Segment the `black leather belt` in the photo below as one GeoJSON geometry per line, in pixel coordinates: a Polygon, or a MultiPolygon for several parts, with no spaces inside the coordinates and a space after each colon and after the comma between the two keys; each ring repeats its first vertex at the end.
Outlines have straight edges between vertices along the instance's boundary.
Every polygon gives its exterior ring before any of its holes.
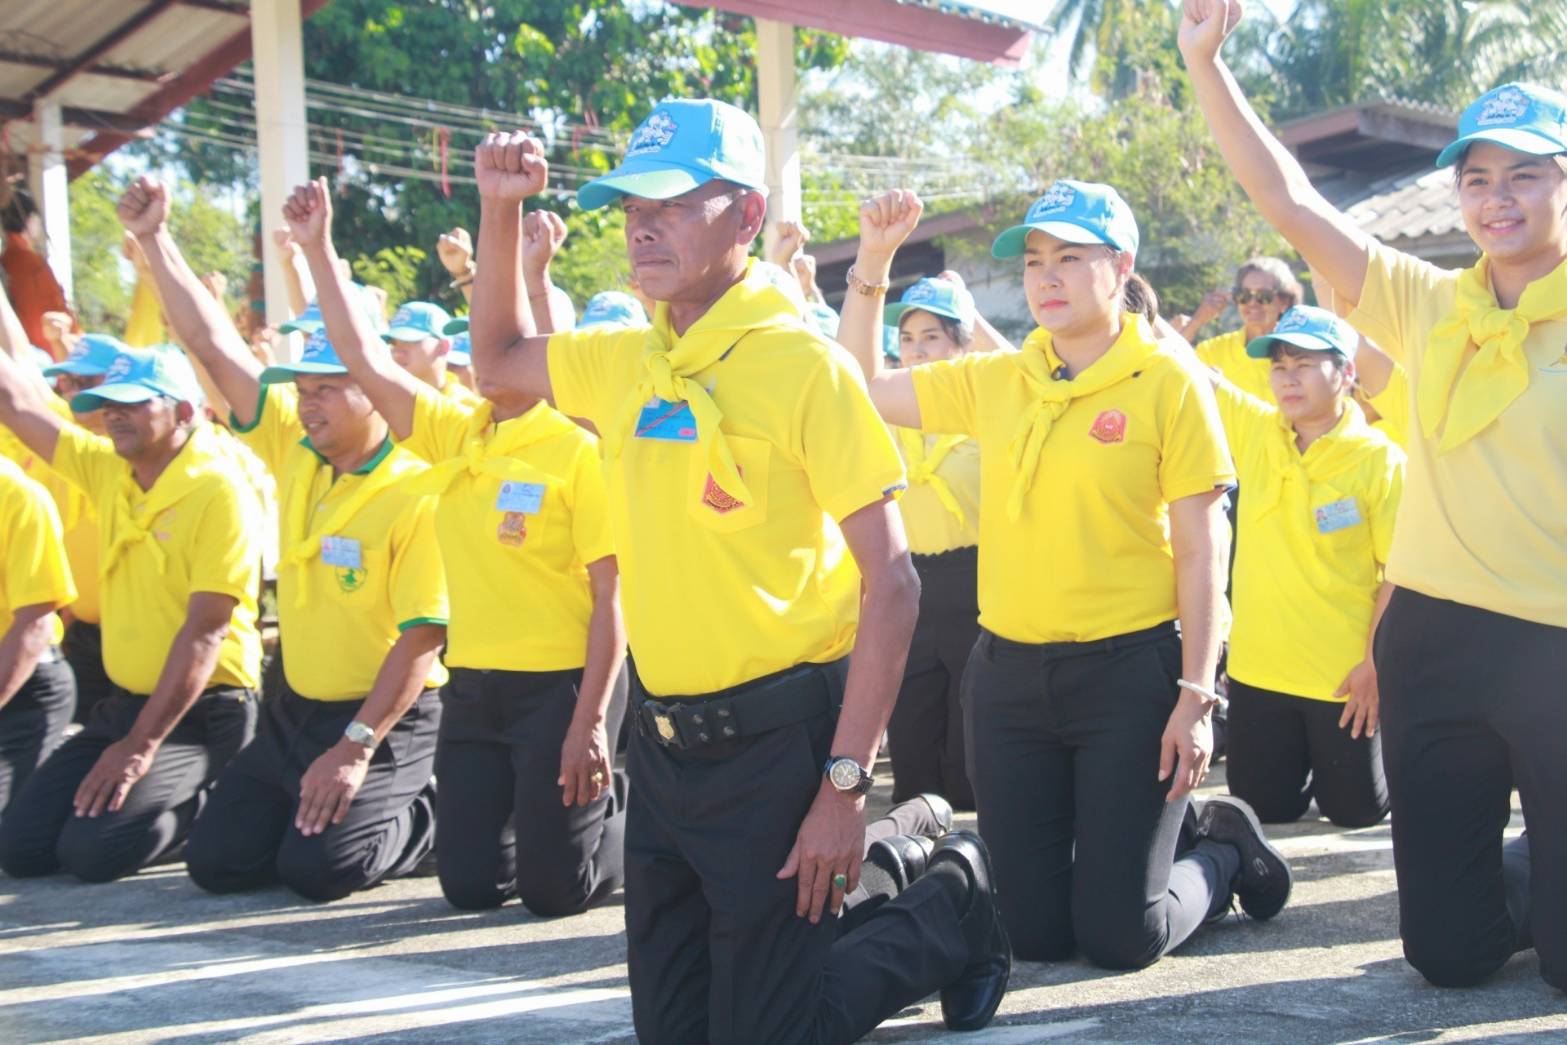
{"type": "Polygon", "coordinates": [[[1023,643],[1003,638],[988,631],[982,631],[980,640],[989,652],[998,652],[1016,656],[1036,657],[1043,660],[1051,660],[1097,653],[1109,653],[1179,635],[1175,621],[1168,621],[1148,628],[1103,639],[1084,642],[1064,642],[1037,644],[1023,643]]]}
{"type": "Polygon", "coordinates": [[[659,698],[646,694],[638,681],[634,688],[639,701],[634,712],[640,733],[664,747],[689,751],[721,742],[751,737],[816,717],[839,707],[848,665],[848,657],[830,663],[801,665],[718,693],[695,697],[659,698]]]}

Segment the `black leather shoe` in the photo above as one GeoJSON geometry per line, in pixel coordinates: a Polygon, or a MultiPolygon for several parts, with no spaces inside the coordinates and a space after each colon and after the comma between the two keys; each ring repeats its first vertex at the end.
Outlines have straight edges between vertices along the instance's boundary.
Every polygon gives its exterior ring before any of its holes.
{"type": "Polygon", "coordinates": [[[1217,796],[1203,803],[1199,821],[1199,833],[1203,838],[1236,847],[1240,855],[1240,867],[1233,884],[1234,891],[1243,911],[1254,920],[1267,920],[1278,914],[1287,903],[1292,889],[1292,874],[1288,863],[1280,852],[1268,842],[1256,814],[1246,802],[1231,796],[1217,796]]]}
{"type": "Polygon", "coordinates": [[[938,842],[929,862],[931,870],[948,862],[958,864],[970,882],[970,901],[961,923],[969,947],[970,963],[957,979],[942,989],[940,995],[943,1018],[948,1030],[972,1031],[984,1028],[993,1018],[1006,992],[1011,970],[1011,948],[1000,918],[993,872],[987,848],[977,834],[966,831],[949,833],[938,842]]]}
{"type": "Polygon", "coordinates": [[[906,835],[899,835],[874,841],[866,852],[865,861],[884,871],[894,883],[899,894],[926,872],[930,856],[935,844],[930,838],[906,835]]]}
{"type": "Polygon", "coordinates": [[[941,795],[933,793],[923,793],[917,796],[911,801],[923,801],[929,808],[939,829],[934,833],[925,836],[932,839],[938,839],[952,831],[954,813],[951,804],[941,795]]]}

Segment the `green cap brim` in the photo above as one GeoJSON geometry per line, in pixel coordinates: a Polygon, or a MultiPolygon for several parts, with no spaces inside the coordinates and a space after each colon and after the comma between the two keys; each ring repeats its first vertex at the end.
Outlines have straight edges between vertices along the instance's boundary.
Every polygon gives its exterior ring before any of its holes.
{"type": "Polygon", "coordinates": [[[1336,352],[1347,355],[1342,347],[1324,338],[1303,331],[1280,334],[1267,334],[1254,339],[1247,343],[1246,352],[1249,357],[1261,359],[1270,357],[1273,344],[1284,343],[1303,350],[1318,352],[1336,352]]]}
{"type": "Polygon", "coordinates": [[[681,167],[662,166],[640,170],[621,168],[582,186],[577,195],[579,206],[585,210],[594,210],[609,205],[626,194],[648,199],[668,199],[693,190],[713,179],[713,174],[700,174],[681,167]]]}
{"type": "Polygon", "coordinates": [[[470,321],[468,317],[457,317],[445,324],[442,331],[443,335],[448,337],[469,331],[470,321]]]}
{"type": "Polygon", "coordinates": [[[1017,258],[1025,253],[1027,238],[1030,232],[1039,231],[1069,243],[1113,246],[1098,232],[1071,222],[1047,221],[1015,226],[1006,230],[997,237],[992,246],[992,256],[999,259],[1017,258]]]}
{"type": "Polygon", "coordinates": [[[952,320],[961,324],[965,321],[962,316],[957,315],[955,311],[934,304],[897,302],[885,306],[883,319],[885,325],[897,327],[902,316],[911,311],[924,311],[932,315],[952,320]]]}
{"type": "Polygon", "coordinates": [[[262,384],[288,383],[293,381],[300,375],[341,376],[349,374],[347,368],[341,365],[320,363],[298,362],[297,363],[279,364],[264,369],[259,377],[262,384]]]}
{"type": "Polygon", "coordinates": [[[1436,167],[1440,168],[1453,165],[1467,148],[1478,142],[1490,142],[1529,155],[1551,155],[1567,152],[1567,147],[1561,142],[1524,128],[1499,128],[1478,132],[1459,138],[1444,148],[1436,160],[1436,167]]]}
{"type": "Polygon", "coordinates": [[[283,334],[301,333],[308,335],[321,332],[325,325],[323,321],[312,321],[292,320],[279,326],[278,331],[283,334]]]}

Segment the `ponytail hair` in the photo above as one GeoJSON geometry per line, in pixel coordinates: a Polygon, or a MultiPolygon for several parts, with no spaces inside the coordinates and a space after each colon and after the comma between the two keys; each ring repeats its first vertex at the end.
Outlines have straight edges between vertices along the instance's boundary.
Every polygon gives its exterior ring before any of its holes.
{"type": "Polygon", "coordinates": [[[1128,274],[1123,293],[1122,310],[1143,316],[1150,323],[1157,322],[1159,302],[1155,289],[1140,275],[1134,272],[1128,274]]]}

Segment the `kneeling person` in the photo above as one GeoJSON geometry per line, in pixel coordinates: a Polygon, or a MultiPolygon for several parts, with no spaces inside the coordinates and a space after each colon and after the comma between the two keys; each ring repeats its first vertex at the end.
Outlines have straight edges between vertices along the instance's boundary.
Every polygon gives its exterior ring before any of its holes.
{"type": "Polygon", "coordinates": [[[447,676],[437,657],[445,637],[446,594],[433,525],[433,499],[407,493],[403,483],[425,467],[391,445],[385,423],[343,368],[325,335],[311,337],[299,362],[262,370],[226,317],[198,281],[163,228],[168,202],[162,187],[145,179],[130,189],[121,210],[131,231],[151,241],[147,254],[170,322],[233,407],[233,428],[278,479],[282,557],[278,569],[279,626],[286,687],[266,704],[255,741],[226,769],[192,832],[185,859],[195,883],[215,893],[256,888],[280,881],[308,899],[332,900],[412,869],[433,848],[433,760],[440,713],[438,689],[447,676]]]}

